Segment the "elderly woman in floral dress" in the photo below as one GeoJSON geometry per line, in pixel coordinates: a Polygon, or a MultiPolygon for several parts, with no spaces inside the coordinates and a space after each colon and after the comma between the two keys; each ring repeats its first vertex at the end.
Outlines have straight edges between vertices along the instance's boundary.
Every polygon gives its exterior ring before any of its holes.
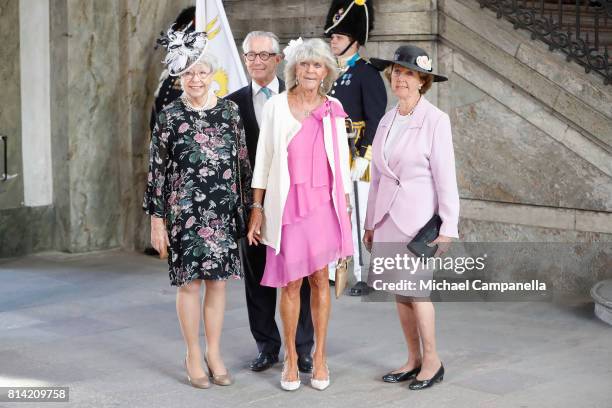
{"type": "Polygon", "coordinates": [[[168,48],[167,64],[171,74],[180,76],[183,95],[165,107],[157,117],[151,141],[148,180],[143,206],[151,218],[151,243],[162,255],[168,249],[169,274],[171,285],[177,286],[176,308],[187,351],[185,366],[189,382],[196,388],[209,388],[209,377],[217,385],[230,385],[232,380],[222,360],[220,351],[225,302],[225,285],[227,279],[239,279],[242,275],[238,244],[240,235],[237,211],[242,200],[250,195],[249,187],[251,172],[246,149],[244,132],[237,105],[231,101],[217,98],[209,89],[217,64],[215,57],[205,51],[206,38],[203,33],[171,31],[160,42],[168,48]],[[203,357],[199,342],[199,326],[202,312],[200,294],[202,280],[207,288],[203,304],[206,347],[204,359],[208,368],[208,376],[202,365],[203,357]]]}

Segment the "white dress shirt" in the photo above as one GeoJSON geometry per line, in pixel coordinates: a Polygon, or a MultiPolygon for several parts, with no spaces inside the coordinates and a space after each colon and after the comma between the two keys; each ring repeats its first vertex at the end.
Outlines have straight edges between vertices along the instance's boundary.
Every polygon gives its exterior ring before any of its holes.
{"type": "MultiPolygon", "coordinates": [[[[260,90],[263,88],[254,81],[252,81],[253,104],[256,118],[258,125],[262,124],[261,123],[261,115],[264,105],[268,99],[265,94],[260,90]]],[[[271,91],[271,96],[277,95],[279,92],[279,79],[275,76],[273,80],[265,86],[271,91]]]]}

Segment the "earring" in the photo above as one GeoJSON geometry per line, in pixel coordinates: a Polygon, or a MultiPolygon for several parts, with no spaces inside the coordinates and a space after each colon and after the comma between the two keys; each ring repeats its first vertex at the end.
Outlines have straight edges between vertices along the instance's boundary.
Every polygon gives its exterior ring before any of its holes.
{"type": "Polygon", "coordinates": [[[299,83],[299,81],[297,77],[296,76],[295,83],[297,86],[299,83]]]}
{"type": "Polygon", "coordinates": [[[323,88],[324,87],[324,83],[323,79],[320,83],[320,88],[323,88]]]}

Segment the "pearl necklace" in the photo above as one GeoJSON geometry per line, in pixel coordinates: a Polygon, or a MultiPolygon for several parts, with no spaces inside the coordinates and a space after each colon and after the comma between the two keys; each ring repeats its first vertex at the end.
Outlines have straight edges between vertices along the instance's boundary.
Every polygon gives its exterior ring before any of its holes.
{"type": "Polygon", "coordinates": [[[415,104],[412,108],[407,114],[408,115],[403,115],[400,111],[400,105],[398,104],[397,108],[397,112],[402,116],[411,116],[414,112],[414,111],[420,100],[420,95],[419,98],[415,104]]]}
{"type": "Polygon", "coordinates": [[[209,93],[206,93],[206,98],[202,106],[198,108],[195,107],[190,101],[188,97],[184,94],[182,94],[180,98],[187,108],[187,109],[195,112],[201,114],[203,114],[208,108],[209,93]]]}

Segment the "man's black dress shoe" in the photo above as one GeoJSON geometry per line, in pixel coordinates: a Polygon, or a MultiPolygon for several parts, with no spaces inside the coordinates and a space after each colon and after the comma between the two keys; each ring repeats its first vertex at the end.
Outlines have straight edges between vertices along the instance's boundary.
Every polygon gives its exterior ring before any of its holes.
{"type": "Polygon", "coordinates": [[[252,361],[249,366],[252,371],[260,372],[272,367],[274,363],[278,362],[278,355],[274,355],[267,353],[260,352],[257,357],[257,358],[252,361]]]}
{"type": "Polygon", "coordinates": [[[419,390],[431,387],[436,383],[443,381],[444,372],[444,368],[441,363],[440,369],[434,374],[434,376],[429,379],[423,380],[419,380],[415,379],[408,387],[412,390],[419,390]]]}
{"type": "Polygon", "coordinates": [[[298,368],[300,372],[305,373],[311,373],[313,369],[313,361],[312,357],[308,354],[302,354],[298,356],[298,368]]]}
{"type": "Polygon", "coordinates": [[[360,296],[368,294],[369,289],[366,283],[362,281],[359,281],[350,289],[349,294],[351,296],[360,296]]]}
{"type": "Polygon", "coordinates": [[[396,383],[406,381],[415,378],[419,372],[421,367],[420,366],[411,370],[397,373],[389,373],[383,376],[382,378],[384,382],[392,383],[396,383]]]}

